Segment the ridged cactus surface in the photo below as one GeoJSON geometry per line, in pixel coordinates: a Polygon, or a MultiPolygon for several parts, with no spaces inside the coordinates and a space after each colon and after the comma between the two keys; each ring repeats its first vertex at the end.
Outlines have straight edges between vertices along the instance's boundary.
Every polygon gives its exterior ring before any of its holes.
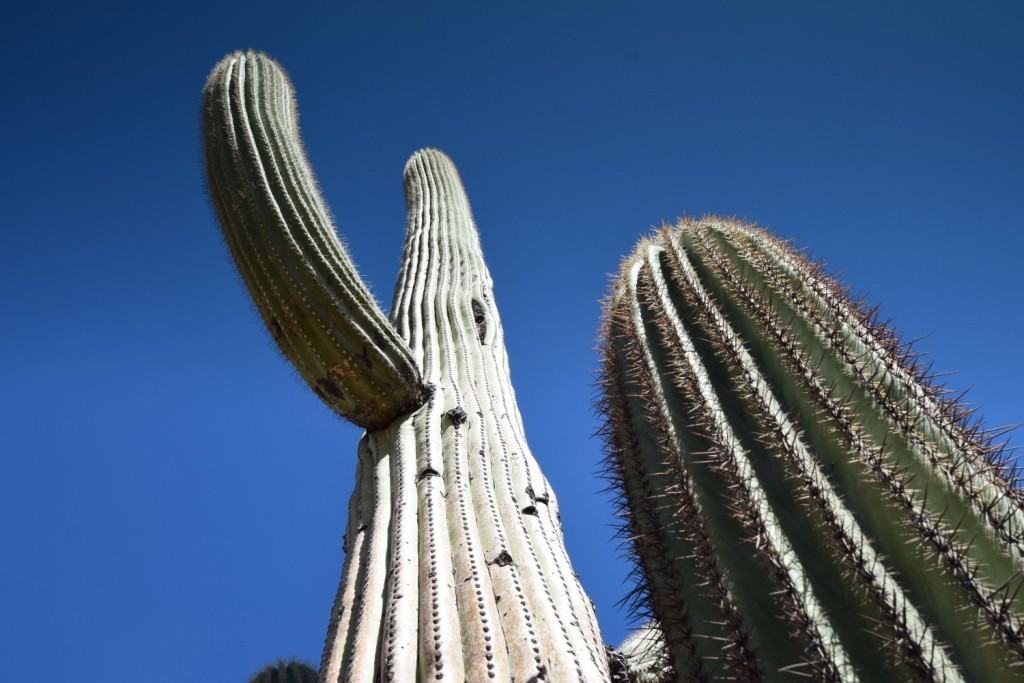
{"type": "Polygon", "coordinates": [[[667,680],[984,681],[1024,680],[1022,569],[1024,565],[1024,511],[1020,494],[998,448],[927,378],[889,328],[879,324],[817,267],[762,230],[729,220],[686,220],[643,241],[624,263],[606,308],[603,384],[609,471],[619,491],[626,534],[636,559],[639,582],[634,604],[656,617],[674,672],[667,680]]]}
{"type": "Polygon", "coordinates": [[[215,69],[206,88],[205,129],[211,194],[238,267],[278,345],[320,396],[343,415],[368,428],[358,447],[355,489],[349,503],[344,568],[330,620],[321,667],[324,682],[417,681],[580,681],[608,681],[608,662],[591,603],[573,571],[564,546],[557,501],[529,449],[511,383],[501,325],[466,195],[452,162],[437,150],[420,150],[408,161],[404,175],[408,217],[404,253],[390,321],[379,311],[338,242],[301,151],[291,86],[280,67],[262,54],[232,54],[215,69]]]}
{"type": "Polygon", "coordinates": [[[303,150],[292,86],[282,69],[264,55],[235,55],[220,62],[208,79],[204,95],[204,139],[209,192],[234,261],[273,339],[319,397],[345,418],[370,429],[383,427],[421,402],[422,384],[409,350],[374,300],[337,236],[303,150]]]}

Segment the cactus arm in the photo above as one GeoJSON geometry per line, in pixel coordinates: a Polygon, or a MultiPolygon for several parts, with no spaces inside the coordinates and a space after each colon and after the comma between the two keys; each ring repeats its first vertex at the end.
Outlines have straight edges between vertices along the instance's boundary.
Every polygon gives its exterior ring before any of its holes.
{"type": "Polygon", "coordinates": [[[991,534],[997,535],[1012,552],[1018,569],[1024,569],[1024,508],[1018,490],[998,472],[1000,468],[987,460],[987,449],[950,415],[958,409],[940,405],[931,391],[889,352],[870,327],[816,270],[780,248],[770,237],[751,232],[746,238],[759,254],[758,262],[763,264],[768,256],[775,267],[765,272],[770,278],[776,269],[785,274],[788,290],[805,309],[813,309],[826,328],[835,331],[828,334],[818,330],[840,352],[849,372],[868,381],[867,386],[877,404],[896,425],[919,460],[926,462],[971,504],[991,534]]]}
{"type": "MultiPolygon", "coordinates": [[[[928,468],[932,459],[891,446],[899,440],[892,435],[902,431],[898,424],[890,423],[889,432],[879,429],[887,423],[881,418],[873,424],[865,418],[884,411],[877,401],[861,403],[858,407],[849,400],[839,401],[834,395],[846,390],[836,383],[830,392],[824,387],[819,372],[807,367],[806,356],[795,339],[787,339],[776,331],[790,359],[797,365],[806,385],[842,432],[849,448],[860,455],[909,515],[909,523],[969,595],[969,600],[984,611],[989,621],[1022,656],[1020,622],[1016,615],[1006,609],[1014,602],[1018,613],[1024,606],[1024,601],[1010,596],[1020,582],[1015,546],[986,525],[984,518],[958,498],[946,496],[940,492],[948,490],[943,479],[922,482],[935,471],[928,468]],[[917,475],[914,482],[898,472],[909,469],[917,475]],[[959,520],[955,531],[943,517],[949,520],[959,520]],[[928,503],[928,487],[939,494],[932,494],[932,504],[928,503]],[[973,536],[976,540],[971,544],[964,542],[963,538],[973,536]]],[[[740,246],[736,253],[749,260],[740,246]]]]}
{"type": "Polygon", "coordinates": [[[313,390],[333,409],[359,425],[379,429],[422,402],[419,375],[407,347],[377,305],[336,236],[302,149],[291,86],[280,67],[264,55],[236,53],[225,58],[210,75],[204,93],[203,126],[210,196],[238,269],[275,341],[313,390]]]}
{"type": "Polygon", "coordinates": [[[614,479],[627,493],[620,503],[631,525],[623,529],[646,577],[646,586],[639,584],[633,607],[642,607],[650,593],[658,592],[659,599],[651,605],[658,620],[666,646],[673,654],[675,681],[708,680],[732,674],[743,680],[762,680],[756,653],[752,651],[748,634],[728,589],[701,516],[704,512],[684,463],[676,455],[679,451],[660,400],[655,400],[660,389],[650,374],[646,336],[629,332],[643,327],[625,296],[611,309],[606,320],[610,342],[605,348],[606,392],[605,411],[610,414],[607,437],[609,443],[623,455],[614,464],[614,479]],[[674,506],[664,490],[678,490],[679,498],[674,506]],[[634,372],[619,372],[621,367],[630,367],[634,372]]]}
{"type": "MultiPolygon", "coordinates": [[[[888,482],[871,460],[858,474],[846,478],[858,484],[847,488],[849,502],[858,508],[860,521],[887,549],[889,561],[900,570],[905,583],[970,671],[986,672],[984,676],[995,676],[1006,667],[1005,654],[991,644],[992,639],[1002,637],[1005,644],[1020,652],[1019,628],[1016,617],[1002,609],[985,580],[985,575],[1003,570],[1010,580],[1018,580],[1007,565],[1008,557],[987,556],[984,569],[972,562],[954,535],[945,531],[940,517],[931,513],[923,518],[905,514],[907,498],[914,499],[914,489],[918,484],[899,477],[895,468],[918,472],[906,458],[894,461],[892,452],[876,458],[889,473],[888,482]],[[965,622],[961,615],[980,609],[989,626],[965,622]],[[903,542],[906,527],[922,533],[921,543],[907,544],[903,542]],[[938,563],[933,560],[937,556],[944,561],[938,563]]],[[[724,257],[709,245],[712,238],[701,238],[698,233],[694,240],[702,244],[696,249],[710,265],[717,260],[719,264],[710,280],[723,283],[730,292],[721,294],[720,302],[745,296],[748,310],[760,311],[762,317],[758,324],[746,326],[746,333],[756,348],[767,348],[757,330],[774,328],[766,316],[768,304],[757,302],[753,292],[721,265],[724,257]]],[[[952,511],[953,519],[959,519],[962,526],[971,516],[962,517],[957,506],[961,501],[943,496],[941,484],[933,485],[931,499],[952,511]]],[[[819,453],[825,454],[832,435],[822,436],[822,426],[817,420],[806,420],[802,426],[808,435],[816,439],[819,453]]],[[[915,630],[903,627],[899,641],[914,647],[905,648],[905,654],[919,658],[933,650],[916,645],[915,630]]],[[[851,468],[841,455],[830,460],[837,471],[851,468]]],[[[806,402],[797,412],[811,416],[817,409],[813,402],[806,402]]],[[[888,612],[890,618],[915,612],[904,608],[888,612]]],[[[929,672],[934,662],[919,661],[918,669],[929,672]]],[[[982,538],[974,545],[993,544],[993,539],[982,538]]],[[[928,500],[926,488],[917,494],[923,502],[928,500]]],[[[859,416],[870,415],[870,409],[863,406],[859,416]]],[[[831,403],[825,402],[826,413],[836,409],[831,403]]],[[[739,310],[731,309],[737,319],[743,315],[739,310]]],[[[799,323],[793,322],[792,329],[799,329],[799,323]]],[[[745,281],[754,281],[750,273],[745,281]]],[[[786,316],[780,309],[775,315],[786,316]]],[[[863,433],[871,435],[869,426],[863,433]]]]}
{"type": "MultiPolygon", "coordinates": [[[[547,547],[543,537],[528,530],[535,516],[523,512],[527,507],[525,492],[529,484],[526,471],[538,470],[524,443],[521,425],[511,419],[519,415],[510,388],[499,317],[467,201],[455,168],[444,155],[429,149],[414,156],[406,168],[407,199],[410,203],[410,231],[430,236],[418,266],[432,276],[418,278],[426,289],[419,307],[398,307],[393,315],[413,320],[411,346],[422,351],[426,378],[441,387],[446,400],[445,413],[458,408],[466,413],[470,424],[477,413],[487,416],[482,434],[496,506],[507,546],[495,549],[490,558],[491,574],[519,574],[512,587],[532,609],[534,630],[543,650],[546,644],[553,661],[545,668],[586,679],[602,669],[604,661],[592,661],[601,641],[562,621],[576,616],[582,608],[566,601],[566,595],[583,595],[574,577],[572,593],[551,559],[564,555],[558,531],[558,542],[547,547]],[[457,357],[467,351],[478,370],[460,373],[457,357]],[[464,403],[470,394],[481,410],[466,410],[464,403]],[[510,565],[500,560],[502,549],[513,559],[510,565]],[[453,286],[455,277],[462,279],[458,287],[453,286]],[[416,330],[427,332],[418,338],[416,330]]],[[[537,488],[544,491],[547,485],[538,481],[537,488]]],[[[417,301],[415,288],[408,301],[417,301]]]]}
{"type": "Polygon", "coordinates": [[[470,264],[467,280],[481,283],[476,305],[461,306],[463,338],[475,331],[478,340],[472,347],[480,349],[485,381],[477,396],[497,414],[491,454],[501,456],[495,461],[500,501],[504,501],[503,514],[512,542],[528,559],[522,570],[532,577],[527,583],[537,591],[532,599],[545,607],[538,612],[550,626],[549,638],[560,638],[567,652],[571,652],[576,673],[585,678],[605,669],[606,662],[591,605],[572,571],[561,537],[561,527],[557,520],[557,503],[526,444],[522,422],[511,385],[500,320],[475,230],[468,229],[472,225],[468,204],[450,162],[446,165],[437,164],[437,183],[449,185],[452,196],[458,197],[452,221],[464,229],[451,231],[451,247],[461,261],[470,264]]]}
{"type": "MultiPolygon", "coordinates": [[[[874,598],[894,633],[888,636],[895,642],[903,644],[902,654],[909,666],[932,678],[956,680],[955,668],[936,641],[927,624],[876,553],[852,513],[837,494],[774,394],[771,386],[733,328],[705,289],[685,252],[677,241],[670,242],[673,264],[686,286],[680,289],[701,313],[696,319],[704,335],[720,348],[720,355],[733,367],[739,384],[749,388],[743,400],[748,413],[758,417],[761,429],[772,436],[768,443],[776,445],[776,458],[791,470],[790,478],[798,483],[798,490],[789,495],[813,503],[810,518],[822,520],[828,531],[819,549],[810,544],[804,552],[812,557],[805,565],[825,576],[818,583],[818,593],[826,599],[837,597],[826,589],[830,578],[822,570],[832,564],[830,554],[839,556],[839,563],[850,576],[864,582],[864,592],[874,598]]],[[[845,628],[843,642],[861,650],[859,660],[867,667],[874,663],[868,655],[878,650],[878,642],[865,641],[861,632],[868,625],[852,621],[839,621],[836,627],[845,628]]],[[[758,330],[778,327],[762,319],[763,327],[748,324],[743,328],[753,347],[765,348],[770,344],[759,336],[758,330]]],[[[728,268],[717,269],[715,281],[743,288],[728,268]]],[[[854,602],[846,604],[833,602],[832,613],[848,613],[867,607],[854,602]]],[[[799,414],[815,415],[817,408],[813,403],[799,404],[799,414]]],[[[732,294],[720,292],[716,300],[725,306],[732,294]]],[[[888,536],[897,544],[899,537],[888,529],[888,536]]],[[[730,309],[734,321],[740,318],[740,312],[730,309]]],[[[772,378],[781,385],[786,379],[777,375],[772,378]]],[[[880,496],[874,503],[885,505],[885,498],[880,496]]],[[[816,428],[817,423],[808,423],[808,430],[816,428]]],[[[789,535],[799,539],[800,535],[791,530],[789,535]]],[[[763,304],[755,310],[765,311],[763,304]]]]}
{"type": "MultiPolygon", "coordinates": [[[[621,276],[612,309],[626,299],[641,313],[635,326],[610,326],[605,333],[605,349],[645,345],[647,362],[640,365],[626,357],[606,356],[605,387],[646,381],[648,375],[663,386],[645,399],[661,404],[677,435],[661,462],[674,456],[684,464],[700,503],[698,522],[707,527],[710,548],[723,568],[724,581],[754,645],[766,679],[795,670],[778,666],[789,641],[770,641],[765,632],[796,620],[805,641],[837,663],[811,662],[816,677],[939,681],[1024,680],[1022,579],[1016,522],[1021,496],[977,434],[957,422],[958,408],[945,404],[897,354],[895,343],[812,267],[761,231],[726,220],[685,221],[641,244],[627,262],[638,274],[621,276]],[[758,607],[749,587],[767,559],[790,598],[790,615],[773,615],[758,607]],[[715,489],[742,518],[739,526],[722,524],[716,516],[715,489]],[[824,651],[832,641],[840,648],[847,665],[824,651]],[[742,544],[751,527],[759,533],[756,546],[742,544]],[[702,473],[710,463],[717,480],[702,473]],[[736,564],[745,551],[747,567],[736,564]]],[[[678,506],[685,498],[685,476],[663,484],[664,468],[636,459],[617,442],[609,455],[620,471],[632,462],[641,485],[618,479],[636,528],[645,502],[634,500],[647,486],[678,506]]],[[[640,552],[651,610],[659,618],[693,579],[677,567],[655,562],[640,552]],[[676,571],[674,588],[654,572],[676,571]]],[[[638,432],[663,429],[666,421],[606,388],[607,425],[618,425],[627,414],[638,432]]],[[[672,630],[695,626],[689,610],[663,625],[666,652],[677,672],[690,664],[673,646],[672,630]]],[[[680,559],[695,571],[702,552],[680,559]]],[[[676,527],[662,527],[661,534],[677,534],[676,527]]]]}
{"type": "Polygon", "coordinates": [[[527,446],[510,386],[499,318],[464,190],[452,163],[441,152],[425,150],[414,155],[404,171],[409,223],[392,318],[430,390],[426,404],[367,436],[372,452],[389,460],[389,481],[373,504],[390,507],[388,553],[369,556],[372,538],[355,550],[364,556],[346,561],[345,573],[382,575],[385,580],[370,591],[383,601],[372,600],[361,577],[356,592],[339,598],[341,612],[352,612],[349,637],[328,637],[323,661],[355,659],[364,664],[357,677],[346,664],[338,668],[341,680],[468,680],[602,681],[608,678],[608,665],[591,607],[569,564],[554,516],[540,512],[554,500],[527,446]],[[359,623],[379,632],[379,648],[360,637],[359,623]],[[359,616],[371,611],[381,613],[375,626],[359,616]]]}
{"type": "MultiPolygon", "coordinates": [[[[644,255],[644,274],[649,278],[647,287],[637,292],[634,305],[648,307],[672,371],[671,379],[676,395],[687,396],[693,401],[693,409],[710,438],[710,454],[718,470],[735,496],[733,504],[740,513],[742,522],[754,537],[772,568],[772,574],[795,616],[794,626],[809,648],[807,664],[826,680],[857,680],[843,647],[828,621],[812,589],[803,564],[790,545],[750,460],[750,456],[730,425],[704,363],[669,298],[660,265],[661,248],[650,246],[644,255]]],[[[652,374],[658,369],[652,356],[652,374]]]]}

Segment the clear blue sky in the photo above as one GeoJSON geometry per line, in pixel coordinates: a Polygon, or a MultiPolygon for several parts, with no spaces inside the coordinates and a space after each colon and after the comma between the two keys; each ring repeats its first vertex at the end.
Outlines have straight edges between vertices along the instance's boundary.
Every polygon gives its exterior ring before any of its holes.
{"type": "Polygon", "coordinates": [[[606,638],[615,643],[627,632],[627,616],[616,607],[627,570],[610,538],[610,506],[595,475],[600,455],[592,406],[598,303],[620,258],[649,227],[682,214],[724,213],[750,218],[809,248],[887,313],[906,337],[931,336],[921,344],[979,406],[992,426],[1024,420],[1020,259],[1024,243],[1024,8],[1021,3],[738,3],[521,2],[505,11],[478,4],[322,3],[283,11],[284,3],[30,3],[4,9],[0,250],[0,540],[0,677],[8,681],[238,681],[279,655],[317,659],[342,558],[340,544],[358,431],[330,415],[277,355],[232,267],[204,194],[198,127],[200,91],[208,71],[225,52],[252,46],[282,61],[297,85],[306,147],[351,253],[382,300],[389,301],[400,255],[404,215],[400,178],[405,158],[418,146],[438,146],[452,155],[466,182],[496,285],[520,403],[533,449],[560,496],[570,552],[596,605],[606,638]]]}

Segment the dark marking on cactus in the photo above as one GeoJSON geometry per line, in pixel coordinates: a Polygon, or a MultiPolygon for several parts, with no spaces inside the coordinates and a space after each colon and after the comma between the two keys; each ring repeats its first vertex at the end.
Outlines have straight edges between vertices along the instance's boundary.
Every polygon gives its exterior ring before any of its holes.
{"type": "Polygon", "coordinates": [[[438,471],[432,468],[428,467],[423,470],[417,475],[417,483],[421,482],[430,477],[440,477],[441,475],[438,471]]]}
{"type": "Polygon", "coordinates": [[[320,680],[316,670],[301,662],[295,661],[287,662],[281,661],[276,664],[267,667],[250,679],[250,683],[316,683],[320,680]]]}
{"type": "Polygon", "coordinates": [[[549,497],[543,494],[539,495],[536,494],[532,486],[528,485],[525,490],[527,495],[530,499],[536,503],[545,504],[545,505],[549,503],[549,497]]]}
{"type": "Polygon", "coordinates": [[[471,306],[473,313],[478,339],[481,345],[485,345],[487,336],[487,318],[486,309],[480,301],[474,298],[471,302],[471,306]]]}
{"type": "Polygon", "coordinates": [[[456,406],[445,413],[445,416],[449,419],[452,426],[457,429],[464,423],[467,421],[468,417],[462,406],[456,406]]]}
{"type": "Polygon", "coordinates": [[[487,563],[490,564],[501,567],[511,566],[515,564],[511,555],[507,550],[503,550],[493,559],[487,563]]]}
{"type": "Polygon", "coordinates": [[[344,394],[338,384],[333,380],[329,378],[322,378],[316,381],[315,390],[321,396],[325,395],[332,398],[340,400],[344,398],[344,394]]]}
{"type": "Polygon", "coordinates": [[[270,327],[271,334],[275,341],[279,343],[283,343],[285,337],[284,332],[277,318],[275,317],[270,317],[267,322],[269,329],[270,327]]]}
{"type": "Polygon", "coordinates": [[[522,514],[527,515],[538,516],[538,512],[537,508],[533,505],[528,505],[522,509],[522,514]]]}

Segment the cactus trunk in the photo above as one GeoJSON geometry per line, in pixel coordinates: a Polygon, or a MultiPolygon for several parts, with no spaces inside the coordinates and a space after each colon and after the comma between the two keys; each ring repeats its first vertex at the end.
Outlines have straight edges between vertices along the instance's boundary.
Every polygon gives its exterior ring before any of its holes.
{"type": "Polygon", "coordinates": [[[604,382],[610,474],[616,483],[641,578],[636,603],[654,613],[673,667],[673,680],[788,680],[797,674],[830,681],[879,680],[978,681],[1024,680],[1022,553],[1024,521],[1020,495],[997,450],[901,351],[894,334],[850,302],[842,289],[782,243],[761,230],[726,220],[686,221],[643,242],[625,262],[606,311],[604,382]]]}
{"type": "Polygon", "coordinates": [[[355,488],[349,503],[344,566],[327,633],[320,674],[324,681],[580,681],[608,681],[608,662],[593,609],[572,568],[564,546],[556,498],[528,448],[510,379],[500,320],[466,196],[451,160],[433,149],[416,153],[404,169],[408,224],[403,259],[390,322],[382,317],[337,242],[301,151],[290,85],[280,68],[265,56],[233,54],[215,71],[207,88],[207,145],[212,195],[240,272],[283,351],[329,406],[368,429],[358,447],[355,488]]]}

